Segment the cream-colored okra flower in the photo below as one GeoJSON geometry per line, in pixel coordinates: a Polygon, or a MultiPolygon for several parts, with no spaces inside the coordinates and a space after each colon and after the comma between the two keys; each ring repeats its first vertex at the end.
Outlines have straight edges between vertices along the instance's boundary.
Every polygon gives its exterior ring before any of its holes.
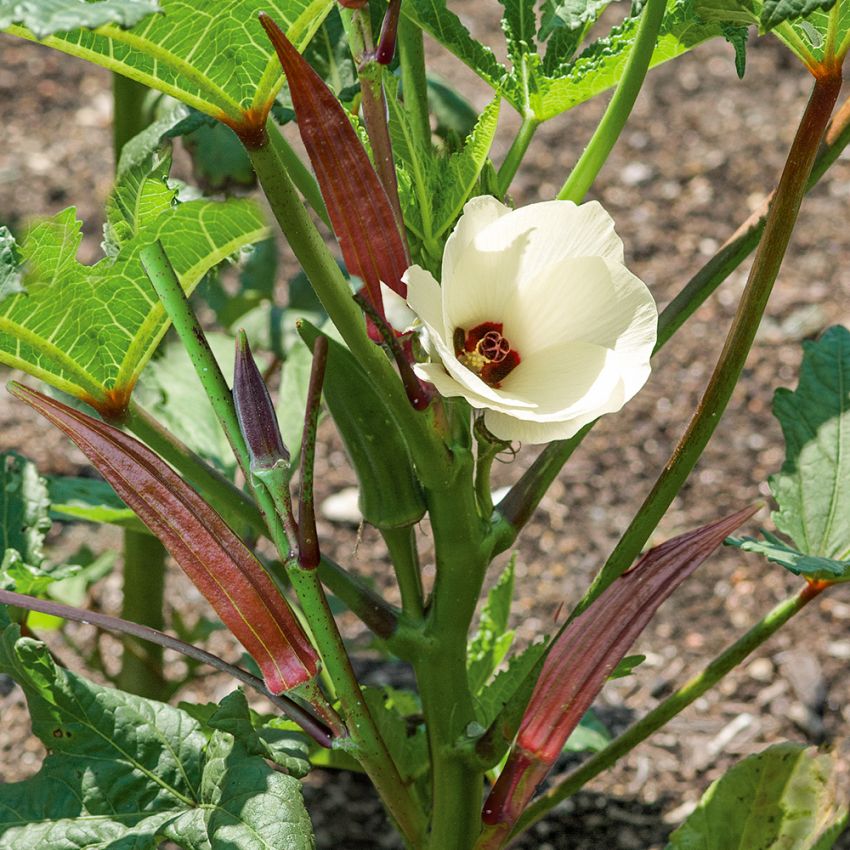
{"type": "Polygon", "coordinates": [[[495,437],[506,440],[539,443],[568,438],[600,415],[618,410],[645,384],[650,372],[649,359],[656,340],[657,308],[647,287],[625,267],[623,248],[609,215],[596,201],[579,206],[567,201],[543,202],[512,210],[488,195],[470,200],[444,249],[441,286],[426,269],[413,265],[405,274],[409,305],[425,325],[431,362],[415,365],[416,373],[445,396],[463,396],[473,407],[485,410],[485,425],[495,437]]]}

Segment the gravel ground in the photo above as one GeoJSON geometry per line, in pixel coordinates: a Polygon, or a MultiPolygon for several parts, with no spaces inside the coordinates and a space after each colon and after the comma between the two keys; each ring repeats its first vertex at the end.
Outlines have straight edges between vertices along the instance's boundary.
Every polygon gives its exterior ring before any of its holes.
{"type": "MultiPolygon", "coordinates": [[[[662,307],[774,186],[811,83],[774,42],[753,44],[744,83],[735,77],[731,48],[723,43],[705,45],[652,73],[627,129],[593,191],[616,219],[631,268],[648,283],[662,307]]],[[[735,761],[782,739],[832,745],[847,767],[850,593],[841,587],[815,603],[716,688],[534,829],[519,847],[624,850],[660,848],[706,787],[735,761]]],[[[621,414],[600,423],[548,493],[519,544],[514,624],[523,643],[548,630],[558,609],[574,604],[628,522],[669,455],[704,387],[743,286],[747,267],[738,270],[662,352],[647,388],[621,414]]],[[[745,374],[709,448],[656,534],[656,542],[767,495],[765,480],[782,462],[781,433],[769,410],[774,388],[795,385],[803,340],[836,322],[850,326],[850,234],[846,213],[850,187],[850,157],[844,155],[809,197],[745,374]]],[[[35,46],[0,36],[0,220],[16,228],[34,215],[53,214],[73,202],[86,224],[81,260],[97,259],[103,201],[109,189],[109,75],[35,46]]],[[[639,675],[609,683],[598,702],[599,714],[616,732],[650,708],[796,586],[791,577],[755,557],[725,550],[718,553],[666,603],[633,650],[648,655],[639,675]]],[[[342,779],[317,771],[308,779],[306,793],[322,847],[363,848],[399,846],[368,787],[356,777],[342,779]]],[[[588,138],[605,104],[593,101],[547,124],[538,133],[511,192],[518,204],[551,197],[588,138]]],[[[78,451],[0,392],[0,449],[20,447],[46,472],[71,474],[86,468],[78,451]]],[[[20,690],[0,690],[0,782],[19,779],[36,772],[44,751],[30,736],[20,690]]],[[[384,582],[388,569],[376,532],[366,529],[359,542],[350,527],[325,521],[321,530],[331,555],[384,582]]],[[[328,429],[320,454],[318,481],[324,498],[354,483],[339,444],[328,429]]],[[[496,32],[495,5],[465,0],[454,7],[477,32],[496,32]]],[[[483,107],[488,92],[434,47],[436,66],[483,107]]],[[[107,547],[119,543],[115,532],[55,529],[55,544],[70,552],[83,538],[107,547]]],[[[496,486],[513,482],[534,455],[529,449],[496,470],[496,486]]],[[[91,604],[115,612],[120,600],[115,578],[97,590],[91,604]]],[[[226,692],[227,684],[211,677],[183,697],[215,698],[226,692]]],[[[171,594],[184,608],[197,607],[196,596],[174,575],[171,594]]],[[[506,116],[496,150],[496,160],[507,148],[514,116],[506,116]]],[[[350,636],[359,637],[356,623],[345,621],[350,636]]]]}

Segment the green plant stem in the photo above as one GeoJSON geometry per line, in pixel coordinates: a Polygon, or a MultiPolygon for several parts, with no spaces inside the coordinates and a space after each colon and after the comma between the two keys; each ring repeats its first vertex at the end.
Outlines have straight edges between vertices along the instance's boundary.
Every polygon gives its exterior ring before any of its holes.
{"type": "Polygon", "coordinates": [[[308,203],[327,226],[331,228],[330,219],[318,183],[314,176],[286,139],[278,126],[273,122],[268,122],[267,127],[269,141],[282,164],[290,175],[296,187],[308,203]]]}
{"type": "Polygon", "coordinates": [[[146,86],[121,74],[113,73],[112,78],[113,100],[113,148],[115,164],[117,166],[122,149],[127,142],[147,127],[149,122],[144,103],[149,90],[146,86]]]}
{"type": "MultiPolygon", "coordinates": [[[[141,250],[141,261],[185,348],[246,477],[254,483],[256,498],[267,524],[273,542],[287,565],[287,570],[322,657],[344,710],[356,757],[369,775],[407,840],[413,844],[424,828],[424,817],[408,787],[404,785],[362,695],[341,637],[329,608],[316,570],[303,570],[289,556],[294,541],[289,541],[271,493],[263,485],[252,478],[248,453],[239,425],[230,391],[183,289],[160,243],[156,243],[141,250]]],[[[295,202],[302,212],[307,213],[296,195],[295,202]]]]}
{"type": "Polygon", "coordinates": [[[515,837],[541,819],[559,803],[571,796],[592,779],[608,768],[719,682],[722,678],[769,638],[803,608],[825,588],[825,584],[807,584],[796,594],[781,602],[746,633],[708,664],[705,668],[599,752],[594,755],[528,807],[519,819],[511,835],[515,837]]]}
{"type": "MultiPolygon", "coordinates": [[[[164,593],[167,552],[157,537],[125,528],[123,535],[123,591],[122,618],[161,631],[164,625],[164,593]]],[[[120,689],[152,699],[167,700],[168,689],[163,673],[162,647],[142,641],[131,635],[125,635],[123,639],[123,655],[116,683],[120,689]]]]}
{"type": "Polygon", "coordinates": [[[382,529],[381,534],[386,544],[396,575],[402,600],[403,613],[414,622],[421,622],[424,615],[423,592],[421,573],[414,526],[408,526],[400,528],[382,529]]]}
{"type": "MultiPolygon", "coordinates": [[[[189,449],[135,402],[131,401],[124,425],[171,465],[210,501],[232,526],[244,525],[255,535],[268,535],[268,530],[256,502],[189,449]]],[[[393,634],[398,624],[399,612],[354,576],[324,556],[318,568],[322,581],[374,632],[386,640],[393,634]]]]}
{"type": "Polygon", "coordinates": [[[460,744],[475,716],[474,705],[468,682],[466,662],[468,633],[490,556],[485,527],[478,512],[474,490],[472,453],[458,450],[459,473],[453,488],[427,495],[436,551],[437,576],[427,613],[423,642],[413,661],[423,705],[431,757],[432,813],[428,850],[469,850],[479,830],[483,783],[483,772],[467,760],[460,744]]]}
{"type": "MultiPolygon", "coordinates": [[[[758,244],[764,230],[768,212],[775,194],[774,190],[735,232],[709,261],[695,274],[666,307],[659,317],[658,334],[655,351],[660,350],[663,346],[722,282],[740,265],[758,244]]],[[[806,185],[807,192],[816,185],[827,170],[835,161],[850,141],[850,99],[847,99],[836,113],[825,135],[825,143],[819,152],[806,185]]]]}
{"type": "Polygon", "coordinates": [[[286,697],[273,694],[266,688],[262,680],[208,652],[162,632],[144,625],[103,614],[7,591],[0,590],[0,603],[92,625],[99,629],[132,636],[162,648],[171,649],[201,663],[207,664],[222,672],[226,673],[267,698],[285,714],[304,728],[317,742],[326,747],[330,746],[329,730],[296,702],[286,697]]]}
{"type": "Polygon", "coordinates": [[[621,78],[603,117],[582,154],[557,196],[560,200],[570,200],[580,204],[612,150],[629,117],[648,70],[666,7],[666,0],[647,0],[631,52],[621,78]]]}
{"type": "MultiPolygon", "coordinates": [[[[735,232],[710,260],[694,275],[660,314],[655,352],[659,351],[758,244],[764,230],[767,214],[775,191],[764,202],[735,232]]],[[[543,449],[533,463],[496,508],[495,553],[502,552],[512,545],[519,531],[530,517],[567,460],[593,427],[593,423],[584,428],[572,439],[550,443],[543,449]]],[[[819,152],[807,184],[806,192],[815,185],[850,142],[850,99],[847,99],[836,113],[825,136],[825,143],[819,152]]]]}
{"type": "Polygon", "coordinates": [[[381,350],[368,338],[362,313],[353,299],[348,285],[337,264],[300,201],[284,166],[269,144],[247,151],[273,213],[323,305],[352,353],[376,385],[381,387],[398,427],[408,440],[417,470],[424,485],[444,486],[453,476],[451,458],[435,430],[431,426],[428,412],[419,413],[412,408],[393,366],[381,350]]]}
{"type": "Polygon", "coordinates": [[[431,149],[431,130],[428,101],[428,91],[422,29],[413,21],[402,13],[399,20],[398,31],[398,44],[404,106],[414,133],[426,150],[431,149]]]}
{"type": "Polygon", "coordinates": [[[523,119],[519,129],[497,174],[497,186],[500,197],[504,198],[516,174],[539,124],[536,118],[532,115],[526,115],[523,119]]]}
{"type": "Polygon", "coordinates": [[[782,262],[798,213],[818,148],[841,87],[840,76],[816,79],[811,96],[801,121],[773,200],[747,283],[720,356],[696,412],[651,491],[574,613],[580,613],[633,562],[689,475],[709,441],[729,401],[745,363],[782,262]]]}

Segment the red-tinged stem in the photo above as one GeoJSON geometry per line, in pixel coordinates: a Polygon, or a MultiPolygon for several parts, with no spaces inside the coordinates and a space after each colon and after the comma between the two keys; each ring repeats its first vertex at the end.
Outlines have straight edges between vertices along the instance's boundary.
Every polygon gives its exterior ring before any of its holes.
{"type": "MultiPolygon", "coordinates": [[[[405,228],[398,191],[397,179],[387,119],[388,110],[383,82],[383,64],[377,59],[372,47],[371,27],[367,10],[362,9],[343,15],[351,20],[346,29],[353,54],[358,68],[358,77],[360,81],[364,124],[368,135],[376,171],[389,200],[408,264],[410,260],[405,228]]],[[[400,1],[395,0],[395,22],[397,26],[400,1]]],[[[391,1],[385,23],[394,7],[391,1]]]]}
{"type": "MultiPolygon", "coordinates": [[[[290,540],[278,515],[273,496],[259,478],[254,490],[269,528],[270,536],[282,558],[289,563],[289,575],[308,620],[318,648],[346,714],[346,722],[356,749],[355,753],[381,794],[404,835],[411,843],[424,830],[424,816],[400,778],[398,771],[363,697],[348,655],[315,570],[302,570],[289,558],[290,540]]],[[[189,354],[218,417],[246,475],[251,475],[247,449],[239,427],[230,391],[174,271],[159,245],[142,250],[143,261],[178,333],[189,354]]],[[[291,184],[287,182],[293,206],[302,213],[306,213],[291,184]]],[[[316,230],[308,218],[310,233],[316,230]]]]}
{"type": "Polygon", "coordinates": [[[420,411],[428,407],[434,394],[430,385],[422,381],[415,375],[411,363],[412,356],[408,345],[407,352],[393,330],[389,325],[379,314],[361,291],[355,295],[354,299],[374,325],[383,341],[395,360],[406,394],[413,408],[420,411]]]}
{"type": "Polygon", "coordinates": [[[314,343],[312,368],[309,381],[302,441],[298,535],[298,561],[301,568],[314,570],[320,562],[320,553],[314,506],[314,466],[318,420],[321,403],[322,386],[327,362],[328,345],[326,336],[319,335],[314,343]]]}
{"type": "MultiPolygon", "coordinates": [[[[735,232],[710,260],[694,275],[660,314],[656,352],[662,348],[707,299],[750,254],[760,241],[774,192],[765,201],[735,232]]],[[[556,476],[592,427],[593,422],[569,440],[552,442],[544,448],[531,466],[496,508],[495,552],[503,552],[511,546],[519,531],[531,516],[556,476]]],[[[815,185],[850,142],[850,98],[835,113],[825,135],[824,144],[818,154],[806,187],[806,192],[815,185]]]]}
{"type": "Polygon", "coordinates": [[[582,611],[633,562],[698,461],[720,421],[746,362],[789,242],[819,146],[841,88],[840,70],[836,76],[817,78],[783,170],[746,286],[719,358],[696,412],[658,479],[633,520],[576,610],[582,611]]]}
{"type": "MultiPolygon", "coordinates": [[[[828,586],[825,582],[808,583],[797,593],[780,603],[746,633],[712,661],[700,672],[599,752],[595,754],[562,781],[554,786],[526,809],[507,838],[513,839],[542,819],[558,804],[574,794],[588,782],[613,765],[621,758],[713,687],[728,673],[766,641],[828,586]]],[[[496,843],[481,843],[475,850],[495,850],[503,845],[496,843]]]]}
{"type": "Polygon", "coordinates": [[[267,698],[288,717],[298,724],[322,747],[331,747],[331,736],[328,728],[296,702],[285,696],[274,694],[268,690],[260,679],[208,652],[150,627],[100,613],[81,609],[8,591],[0,590],[0,603],[35,611],[66,619],[91,625],[103,630],[132,636],[160,647],[170,649],[226,673],[267,698]]]}

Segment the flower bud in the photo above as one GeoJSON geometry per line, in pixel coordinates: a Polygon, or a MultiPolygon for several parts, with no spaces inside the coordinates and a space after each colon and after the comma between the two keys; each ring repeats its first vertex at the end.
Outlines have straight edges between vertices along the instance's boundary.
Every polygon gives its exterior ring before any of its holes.
{"type": "Polygon", "coordinates": [[[355,10],[363,8],[367,4],[368,0],[338,0],[341,6],[348,9],[355,10]]]}
{"type": "Polygon", "coordinates": [[[401,0],[390,0],[382,25],[375,57],[377,62],[383,65],[388,65],[392,62],[395,52],[399,19],[401,0]]]}
{"type": "Polygon", "coordinates": [[[290,455],[283,442],[273,404],[266,385],[253,357],[244,330],[240,330],[237,340],[234,375],[233,397],[240,429],[247,445],[252,471],[271,470],[278,462],[289,463],[290,455]]]}

